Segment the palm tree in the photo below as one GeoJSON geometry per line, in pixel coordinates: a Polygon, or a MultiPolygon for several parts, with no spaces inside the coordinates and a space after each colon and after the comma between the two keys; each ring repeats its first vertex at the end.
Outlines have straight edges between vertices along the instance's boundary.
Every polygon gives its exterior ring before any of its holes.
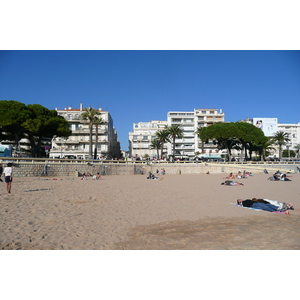
{"type": "Polygon", "coordinates": [[[167,127],[167,130],[169,134],[172,139],[172,150],[173,160],[175,156],[175,139],[178,138],[182,138],[183,136],[183,131],[180,126],[181,125],[175,124],[172,125],[167,127]]]}
{"type": "Polygon", "coordinates": [[[273,139],[268,137],[266,137],[259,145],[255,145],[255,151],[260,155],[261,159],[261,160],[265,161],[267,156],[270,154],[270,151],[274,151],[277,150],[273,147],[272,146],[274,143],[273,139]]]}
{"type": "Polygon", "coordinates": [[[296,149],[297,157],[298,158],[299,158],[300,146],[300,144],[296,144],[298,145],[294,146],[294,149],[296,149]]]}
{"type": "Polygon", "coordinates": [[[96,115],[93,121],[94,124],[96,129],[95,141],[94,154],[94,159],[97,159],[97,155],[98,139],[98,128],[100,124],[104,123],[102,118],[97,116],[96,115]]]}
{"type": "Polygon", "coordinates": [[[155,132],[156,137],[159,141],[161,145],[161,159],[163,156],[163,151],[164,145],[166,142],[170,142],[169,137],[169,133],[167,129],[167,128],[166,126],[163,130],[159,130],[155,132]]]}
{"type": "Polygon", "coordinates": [[[201,141],[201,152],[204,153],[204,145],[205,143],[204,136],[206,127],[198,127],[195,133],[196,133],[198,137],[201,141]],[[202,140],[201,138],[202,136],[202,140]]]}
{"type": "Polygon", "coordinates": [[[92,153],[92,135],[93,125],[95,120],[100,113],[98,111],[91,107],[84,109],[84,111],[81,115],[83,120],[88,120],[89,122],[89,157],[91,160],[93,156],[92,153]]]}
{"type": "Polygon", "coordinates": [[[281,159],[282,155],[282,146],[290,142],[289,134],[285,132],[279,131],[277,131],[274,135],[272,139],[274,144],[279,146],[279,159],[281,159]]]}
{"type": "Polygon", "coordinates": [[[161,149],[161,141],[157,138],[155,138],[150,145],[150,146],[152,149],[156,149],[157,151],[157,158],[159,158],[159,149],[161,149]]]}

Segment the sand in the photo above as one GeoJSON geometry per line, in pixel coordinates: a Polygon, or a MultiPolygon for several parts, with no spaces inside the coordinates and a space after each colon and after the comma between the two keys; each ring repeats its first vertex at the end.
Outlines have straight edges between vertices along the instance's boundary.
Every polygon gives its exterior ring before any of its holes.
{"type": "Polygon", "coordinates": [[[14,178],[11,194],[6,194],[5,183],[0,183],[1,218],[0,233],[0,249],[37,249],[42,250],[63,249],[74,250],[157,249],[181,250],[188,249],[210,250],[217,249],[283,249],[300,249],[300,235],[299,231],[300,221],[300,173],[290,174],[292,182],[275,182],[267,180],[270,175],[261,173],[238,181],[244,183],[244,186],[221,186],[226,174],[168,175],[160,176],[161,180],[147,180],[145,175],[121,175],[103,176],[101,180],[83,180],[73,177],[42,177],[38,178],[18,177],[14,178]],[[295,210],[286,215],[252,210],[231,205],[239,198],[251,198],[253,197],[264,198],[293,203],[295,210]]]}

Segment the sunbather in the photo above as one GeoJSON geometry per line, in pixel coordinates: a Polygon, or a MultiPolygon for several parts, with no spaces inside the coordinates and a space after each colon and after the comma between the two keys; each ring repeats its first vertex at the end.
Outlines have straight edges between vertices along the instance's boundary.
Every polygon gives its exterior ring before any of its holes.
{"type": "Polygon", "coordinates": [[[291,203],[286,204],[286,203],[273,200],[252,198],[253,199],[245,199],[247,200],[239,199],[237,200],[237,204],[244,207],[250,207],[256,209],[264,210],[272,212],[285,212],[290,209],[294,211],[294,208],[291,203]]]}
{"type": "Polygon", "coordinates": [[[230,180],[226,180],[225,182],[221,183],[221,185],[236,186],[242,186],[245,185],[236,181],[230,180]]]}

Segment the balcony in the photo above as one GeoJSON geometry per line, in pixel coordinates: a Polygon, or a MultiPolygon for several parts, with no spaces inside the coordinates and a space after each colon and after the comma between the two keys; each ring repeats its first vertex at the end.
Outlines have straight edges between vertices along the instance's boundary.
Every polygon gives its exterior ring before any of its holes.
{"type": "MultiPolygon", "coordinates": [[[[67,145],[74,144],[88,144],[89,142],[89,140],[88,139],[78,138],[74,140],[64,140],[63,138],[59,138],[54,140],[54,143],[58,145],[62,145],[69,144],[67,145]]],[[[106,143],[109,141],[106,138],[104,139],[98,139],[98,143],[106,143]]],[[[95,138],[94,139],[93,137],[92,142],[95,143],[95,138]]]]}
{"type": "MultiPolygon", "coordinates": [[[[90,133],[90,132],[89,128],[82,128],[78,129],[72,130],[72,134],[81,134],[86,135],[90,133]]],[[[100,129],[99,127],[98,131],[98,135],[103,135],[107,134],[107,130],[105,129],[100,129]]],[[[96,130],[95,127],[92,131],[93,134],[96,134],[96,130]]]]}

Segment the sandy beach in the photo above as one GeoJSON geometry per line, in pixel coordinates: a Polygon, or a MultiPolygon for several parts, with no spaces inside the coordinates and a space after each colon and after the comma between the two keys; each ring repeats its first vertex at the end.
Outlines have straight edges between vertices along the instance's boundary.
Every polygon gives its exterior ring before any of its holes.
{"type": "Polygon", "coordinates": [[[147,180],[145,175],[129,175],[103,176],[101,180],[83,179],[72,177],[42,177],[38,178],[16,177],[13,181],[11,194],[6,194],[4,182],[0,183],[1,218],[0,249],[32,249],[46,250],[59,249],[76,250],[155,249],[181,250],[188,249],[200,250],[227,249],[287,249],[291,250],[300,249],[300,187],[300,173],[289,174],[291,182],[274,182],[266,179],[271,175],[260,173],[245,179],[239,179],[245,186],[221,186],[226,174],[171,175],[159,176],[161,180],[147,180]],[[293,202],[295,209],[288,215],[279,214],[262,211],[256,211],[232,205],[239,198],[254,198],[266,198],[283,202],[293,202]]]}

